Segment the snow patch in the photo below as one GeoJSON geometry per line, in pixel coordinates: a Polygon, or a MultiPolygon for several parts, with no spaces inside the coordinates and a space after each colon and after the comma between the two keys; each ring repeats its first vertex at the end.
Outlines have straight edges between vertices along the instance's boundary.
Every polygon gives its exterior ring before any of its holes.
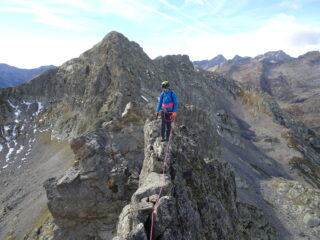
{"type": "Polygon", "coordinates": [[[7,101],[12,108],[16,108],[16,106],[11,103],[10,100],[7,100],[7,101]]]}
{"type": "Polygon", "coordinates": [[[37,102],[38,106],[38,111],[37,109],[36,115],[37,115],[43,110],[43,106],[41,102],[37,102]]]}
{"type": "Polygon", "coordinates": [[[18,110],[16,110],[15,115],[16,117],[20,117],[18,116],[22,113],[21,112],[18,108],[18,110]]]}
{"type": "Polygon", "coordinates": [[[14,126],[12,136],[13,134],[14,139],[15,138],[17,134],[16,130],[17,126],[14,126]]]}
{"type": "Polygon", "coordinates": [[[48,128],[43,128],[45,129],[40,129],[39,132],[42,133],[48,131],[48,128]]]}
{"type": "Polygon", "coordinates": [[[149,101],[145,96],[141,95],[141,96],[146,102],[150,102],[149,101]]]}
{"type": "MultiPolygon", "coordinates": [[[[10,156],[14,150],[14,148],[9,148],[9,150],[6,156],[6,161],[7,163],[10,159],[10,156]]],[[[9,147],[9,146],[8,145],[8,147],[9,147]]]]}
{"type": "Polygon", "coordinates": [[[15,109],[15,116],[17,117],[21,114],[21,110],[20,112],[18,105],[16,106],[9,101],[11,100],[8,100],[9,105],[13,108],[15,109]]]}
{"type": "Polygon", "coordinates": [[[29,144],[30,149],[33,142],[34,143],[36,139],[34,138],[30,138],[28,142],[29,144]]]}
{"type": "Polygon", "coordinates": [[[223,137],[220,131],[221,127],[219,124],[217,127],[217,132],[220,137],[223,137]]]}
{"type": "Polygon", "coordinates": [[[27,105],[27,110],[29,110],[29,108],[32,103],[30,102],[23,101],[23,104],[26,105],[27,105]]]}
{"type": "Polygon", "coordinates": [[[2,144],[0,144],[0,152],[1,152],[3,148],[2,144]]]}
{"type": "Polygon", "coordinates": [[[10,126],[4,126],[4,136],[6,140],[6,141],[10,141],[10,135],[9,134],[10,126]]]}
{"type": "Polygon", "coordinates": [[[24,146],[22,144],[18,150],[17,150],[16,154],[19,154],[24,148],[24,146]]]}
{"type": "Polygon", "coordinates": [[[28,149],[26,154],[24,155],[27,156],[31,153],[32,149],[32,147],[30,143],[29,144],[29,149],[28,149]]]}
{"type": "Polygon", "coordinates": [[[8,167],[8,164],[7,164],[2,167],[4,169],[8,167]]]}

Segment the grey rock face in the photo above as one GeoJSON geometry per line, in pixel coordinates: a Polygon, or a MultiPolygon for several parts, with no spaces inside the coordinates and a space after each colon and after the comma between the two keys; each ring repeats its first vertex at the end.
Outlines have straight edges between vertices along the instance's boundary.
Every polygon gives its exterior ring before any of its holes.
{"type": "Polygon", "coordinates": [[[241,222],[240,226],[241,230],[240,230],[243,239],[251,239],[262,240],[275,239],[276,233],[275,231],[270,225],[267,221],[262,211],[250,205],[242,203],[238,203],[238,209],[240,217],[240,222],[241,222]]]}
{"type": "MultiPolygon", "coordinates": [[[[193,132],[184,127],[176,127],[173,143],[169,150],[168,166],[164,178],[161,174],[162,167],[158,165],[160,160],[164,158],[165,143],[161,143],[157,133],[159,121],[146,121],[143,128],[140,120],[130,127],[137,130],[128,132],[128,126],[120,124],[132,117],[133,111],[137,117],[137,112],[130,108],[131,115],[124,115],[110,124],[106,124],[107,128],[101,129],[74,140],[72,145],[78,160],[75,167],[71,169],[60,179],[49,179],[45,184],[49,201],[48,205],[58,227],[55,233],[55,238],[80,239],[94,238],[99,239],[148,239],[150,234],[151,215],[153,207],[155,212],[153,236],[158,239],[241,239],[243,234],[249,234],[252,240],[263,236],[267,239],[275,239],[275,233],[265,219],[262,213],[252,206],[246,208],[236,204],[236,192],[234,176],[228,164],[212,159],[210,155],[204,154],[193,132]],[[120,150],[112,157],[112,146],[121,147],[123,143],[111,144],[109,141],[118,139],[120,134],[126,141],[126,146],[135,146],[136,139],[145,139],[143,143],[130,150],[120,150]],[[157,194],[163,184],[162,194],[156,206],[157,194]],[[133,133],[138,138],[129,138],[133,133]],[[255,222],[254,226],[248,222],[255,222]],[[136,152],[133,159],[133,152],[136,152]]],[[[210,134],[201,136],[206,139],[210,134]]]]}
{"type": "MultiPolygon", "coordinates": [[[[265,206],[259,192],[260,181],[275,175],[290,177],[275,160],[266,157],[254,143],[258,139],[247,122],[249,117],[254,128],[256,111],[265,109],[267,120],[275,119],[284,130],[286,126],[299,127],[293,119],[286,117],[276,103],[266,98],[255,98],[249,115],[244,109],[248,106],[241,103],[247,93],[240,85],[217,74],[195,69],[187,56],[167,56],[152,62],[138,45],[116,32],[112,32],[92,49],[82,54],[79,58],[70,60],[57,69],[51,70],[28,83],[18,87],[0,90],[1,108],[0,125],[3,129],[9,121],[16,130],[14,107],[10,107],[9,100],[16,106],[28,98],[32,103],[27,111],[31,114],[43,105],[41,113],[34,121],[48,130],[52,139],[69,140],[74,154],[74,164],[63,175],[53,174],[44,184],[48,199],[48,206],[56,224],[54,239],[148,239],[150,232],[150,218],[162,181],[164,185],[163,191],[155,210],[154,234],[159,239],[256,239],[263,238],[276,239],[275,234],[261,212],[255,207],[265,206]],[[164,179],[162,174],[165,144],[159,140],[159,120],[153,119],[156,101],[159,94],[159,83],[164,80],[169,80],[174,91],[178,93],[180,104],[173,142],[169,152],[169,164],[164,179]],[[234,170],[242,186],[237,195],[234,174],[234,170]],[[245,204],[237,203],[238,199],[247,200],[245,204]]],[[[272,147],[283,141],[280,135],[264,137],[272,147]]],[[[277,217],[268,215],[270,208],[262,208],[270,223],[278,227],[277,217]]],[[[297,131],[306,135],[308,130],[300,126],[297,131]]],[[[315,146],[319,145],[316,136],[311,141],[315,146]]],[[[45,142],[49,147],[55,149],[53,144],[45,142]]],[[[39,149],[39,155],[47,156],[39,149]]],[[[309,143],[301,146],[312,147],[309,143]]],[[[285,228],[279,224],[280,229],[285,228]]]]}
{"type": "Polygon", "coordinates": [[[298,161],[298,162],[293,159],[291,165],[295,168],[305,176],[305,178],[310,179],[314,185],[320,186],[320,179],[318,173],[320,169],[320,158],[319,154],[320,150],[317,146],[320,141],[320,136],[313,130],[304,124],[294,120],[294,116],[283,111],[280,108],[276,101],[269,96],[264,95],[263,100],[263,104],[271,113],[276,121],[290,129],[290,133],[286,136],[292,148],[295,148],[299,151],[304,154],[305,158],[304,161],[298,161]],[[310,165],[311,169],[307,167],[310,165]]]}
{"type": "Polygon", "coordinates": [[[144,212],[133,206],[149,203],[154,207],[155,215],[153,233],[154,239],[236,239],[240,239],[247,234],[250,239],[275,239],[275,233],[263,216],[262,212],[252,206],[236,205],[236,194],[234,176],[228,165],[212,159],[203,160],[207,155],[202,155],[197,140],[189,136],[193,133],[184,127],[175,129],[175,134],[168,161],[168,168],[162,180],[156,162],[151,159],[161,158],[166,146],[158,143],[160,139],[149,133],[155,132],[157,128],[155,122],[147,122],[145,128],[145,158],[143,164],[143,169],[140,175],[140,186],[134,194],[129,205],[124,208],[119,218],[117,234],[112,240],[125,239],[144,239],[144,233],[141,237],[131,238],[145,226],[143,230],[149,240],[152,208],[144,212]],[[164,189],[156,206],[154,206],[160,186],[161,180],[163,181],[164,189]],[[154,182],[149,180],[157,176],[154,182]]]}
{"type": "Polygon", "coordinates": [[[310,239],[314,240],[318,239],[320,228],[320,191],[318,188],[314,188],[305,184],[301,184],[300,182],[281,178],[273,178],[268,184],[269,186],[274,188],[276,192],[269,194],[266,200],[273,204],[280,211],[286,213],[289,223],[293,225],[306,236],[310,239]]]}
{"type": "Polygon", "coordinates": [[[143,133],[142,129],[143,119],[141,115],[139,119],[139,110],[130,108],[127,113],[117,119],[111,124],[106,127],[87,134],[73,141],[71,145],[75,154],[76,163],[74,168],[69,169],[65,175],[58,179],[49,179],[44,185],[47,191],[48,201],[48,206],[59,228],[56,232],[56,239],[66,238],[67,239],[84,239],[91,237],[95,237],[98,239],[110,239],[115,226],[115,222],[124,206],[138,186],[138,178],[143,159],[143,133]],[[132,125],[127,124],[128,118],[132,125]],[[135,123],[132,119],[136,119],[135,123]]]}
{"type": "Polygon", "coordinates": [[[318,227],[320,224],[320,215],[318,214],[312,214],[308,213],[304,216],[303,221],[307,226],[312,228],[314,227],[318,227]]]}

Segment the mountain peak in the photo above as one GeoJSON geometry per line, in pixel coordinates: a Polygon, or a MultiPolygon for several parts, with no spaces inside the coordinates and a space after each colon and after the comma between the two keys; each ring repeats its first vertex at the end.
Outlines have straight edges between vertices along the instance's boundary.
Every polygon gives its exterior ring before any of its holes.
{"type": "Polygon", "coordinates": [[[291,59],[292,57],[287,54],[283,51],[281,50],[277,50],[279,51],[271,51],[267,52],[264,54],[259,55],[254,58],[255,59],[259,61],[270,62],[270,63],[274,63],[285,60],[291,59]]]}
{"type": "Polygon", "coordinates": [[[210,60],[211,61],[216,61],[221,62],[219,64],[227,61],[227,59],[222,55],[220,54],[210,60]]]}
{"type": "Polygon", "coordinates": [[[83,53],[80,57],[84,58],[97,59],[104,59],[116,56],[121,57],[122,59],[126,58],[123,56],[130,54],[138,54],[142,56],[146,57],[146,55],[143,51],[143,50],[136,42],[132,41],[131,41],[122,34],[118,32],[114,31],[113,31],[109,33],[99,42],[90,49],[83,53]]]}
{"type": "Polygon", "coordinates": [[[320,56],[320,52],[318,51],[310,51],[304,54],[299,56],[298,58],[301,58],[299,59],[303,58],[307,58],[311,57],[309,58],[318,57],[320,56]]]}
{"type": "Polygon", "coordinates": [[[244,63],[252,59],[250,58],[252,57],[242,57],[238,55],[236,55],[230,60],[228,60],[228,62],[233,64],[236,63],[244,63]]]}
{"type": "Polygon", "coordinates": [[[210,60],[196,61],[193,62],[194,65],[199,67],[205,70],[224,63],[228,60],[222,55],[220,54],[210,60]]]}
{"type": "Polygon", "coordinates": [[[104,37],[100,43],[108,42],[113,41],[120,41],[120,42],[124,41],[129,42],[128,38],[127,38],[122,34],[116,31],[112,31],[110,32],[104,37]]]}
{"type": "Polygon", "coordinates": [[[129,44],[130,42],[125,36],[120,33],[116,32],[117,31],[113,31],[109,33],[104,37],[104,38],[90,49],[83,54],[85,55],[86,53],[99,52],[103,52],[107,50],[111,47],[115,47],[118,45],[120,45],[129,44]]]}

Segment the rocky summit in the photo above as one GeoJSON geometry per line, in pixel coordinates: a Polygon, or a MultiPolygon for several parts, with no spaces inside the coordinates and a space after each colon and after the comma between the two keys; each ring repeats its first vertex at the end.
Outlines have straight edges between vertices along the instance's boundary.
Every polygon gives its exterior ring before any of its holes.
{"type": "Polygon", "coordinates": [[[228,61],[227,60],[223,55],[218,55],[210,60],[194,61],[193,62],[194,65],[197,66],[202,69],[206,70],[219,65],[224,63],[228,61]]]}
{"type": "Polygon", "coordinates": [[[57,68],[49,70],[30,81],[17,87],[0,89],[0,190],[0,239],[51,240],[144,240],[151,239],[166,240],[187,240],[298,239],[318,239],[320,232],[320,191],[320,139],[316,131],[299,122],[289,113],[283,111],[272,96],[215,73],[195,68],[186,55],[170,56],[151,60],[137,43],[130,41],[120,33],[112,32],[91,49],[57,68]],[[179,108],[173,131],[172,142],[160,142],[160,119],[155,118],[154,113],[160,91],[160,82],[168,80],[179,99],[179,108]]]}

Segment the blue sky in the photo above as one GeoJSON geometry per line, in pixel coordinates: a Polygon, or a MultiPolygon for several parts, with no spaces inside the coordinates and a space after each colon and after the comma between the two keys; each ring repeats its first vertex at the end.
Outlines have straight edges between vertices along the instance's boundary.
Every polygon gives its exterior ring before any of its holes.
{"type": "Polygon", "coordinates": [[[81,0],[0,0],[0,62],[24,68],[31,68],[49,64],[60,65],[70,59],[78,56],[98,42],[109,32],[114,30],[122,33],[131,40],[137,42],[152,59],[160,55],[175,54],[188,54],[192,60],[209,59],[219,54],[223,54],[226,58],[231,58],[237,54],[243,56],[254,56],[270,51],[282,49],[290,55],[296,57],[308,51],[320,49],[320,0],[195,0],[178,0],[174,1],[164,0],[93,0],[89,1],[81,0]]]}

